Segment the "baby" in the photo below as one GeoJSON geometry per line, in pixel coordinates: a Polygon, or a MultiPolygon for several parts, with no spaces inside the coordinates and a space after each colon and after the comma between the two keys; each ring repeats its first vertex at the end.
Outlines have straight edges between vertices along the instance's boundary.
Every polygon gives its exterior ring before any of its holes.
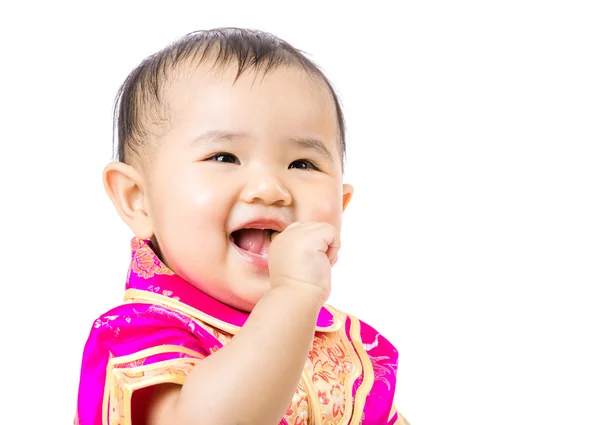
{"type": "Polygon", "coordinates": [[[354,194],[351,186],[342,182],[345,147],[345,123],[338,99],[330,83],[318,67],[288,43],[264,32],[228,28],[191,33],[143,61],[127,78],[118,94],[115,113],[118,136],[117,162],[110,163],[104,170],[104,186],[119,215],[135,233],[123,304],[102,315],[94,323],[84,351],[75,424],[92,425],[362,424],[367,425],[406,424],[393,405],[398,352],[383,336],[363,322],[326,304],[331,288],[331,269],[338,257],[342,213],[354,194]]]}

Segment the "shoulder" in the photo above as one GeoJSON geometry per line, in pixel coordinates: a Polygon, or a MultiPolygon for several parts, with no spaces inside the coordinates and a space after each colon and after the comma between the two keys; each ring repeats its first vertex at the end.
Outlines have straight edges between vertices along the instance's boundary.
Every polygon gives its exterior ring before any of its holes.
{"type": "Polygon", "coordinates": [[[131,406],[131,398],[134,390],[164,383],[181,385],[196,363],[206,357],[218,342],[205,330],[188,317],[165,307],[151,304],[132,303],[118,306],[99,316],[94,322],[84,349],[81,365],[77,411],[81,424],[96,424],[100,415],[108,421],[125,421],[131,406]],[[112,408],[106,409],[106,400],[112,408]]]}
{"type": "Polygon", "coordinates": [[[125,356],[152,347],[163,345],[188,345],[192,343],[193,347],[203,351],[202,346],[213,343],[214,339],[190,317],[161,305],[138,303],[124,303],[102,314],[93,322],[86,346],[86,350],[91,349],[98,352],[106,351],[112,356],[125,356]]]}
{"type": "Polygon", "coordinates": [[[385,364],[385,367],[395,374],[398,362],[398,351],[391,341],[375,328],[368,323],[351,314],[347,313],[328,305],[327,308],[335,313],[338,318],[345,323],[345,333],[348,338],[353,344],[359,353],[361,353],[369,359],[370,363],[381,364],[385,364]]]}
{"type": "Polygon", "coordinates": [[[365,415],[365,424],[378,423],[376,424],[387,423],[388,415],[391,411],[395,394],[398,363],[398,352],[394,345],[374,327],[352,315],[332,308],[340,319],[345,321],[345,334],[353,346],[362,366],[362,373],[361,382],[356,391],[355,398],[356,408],[363,411],[365,415]]]}

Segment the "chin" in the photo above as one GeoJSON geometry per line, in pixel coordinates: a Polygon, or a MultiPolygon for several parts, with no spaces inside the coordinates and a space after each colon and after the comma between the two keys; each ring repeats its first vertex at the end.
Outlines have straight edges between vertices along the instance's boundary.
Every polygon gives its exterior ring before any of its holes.
{"type": "Polygon", "coordinates": [[[242,299],[236,298],[237,299],[219,300],[223,303],[234,309],[249,313],[253,310],[257,303],[258,303],[259,299],[255,301],[246,299],[242,299]]]}

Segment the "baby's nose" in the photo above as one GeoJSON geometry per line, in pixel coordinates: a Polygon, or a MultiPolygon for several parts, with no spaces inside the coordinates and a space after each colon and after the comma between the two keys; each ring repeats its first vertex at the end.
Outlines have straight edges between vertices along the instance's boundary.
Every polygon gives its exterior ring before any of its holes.
{"type": "Polygon", "coordinates": [[[276,176],[265,172],[258,175],[254,175],[248,182],[242,194],[242,199],[246,202],[251,203],[260,202],[269,205],[279,204],[283,206],[287,206],[291,204],[292,198],[289,191],[276,176]]]}

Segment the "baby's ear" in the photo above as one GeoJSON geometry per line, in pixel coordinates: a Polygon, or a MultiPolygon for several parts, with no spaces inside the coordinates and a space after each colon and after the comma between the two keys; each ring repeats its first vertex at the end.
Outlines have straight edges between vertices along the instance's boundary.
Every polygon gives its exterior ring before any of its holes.
{"type": "Polygon", "coordinates": [[[352,197],[354,192],[354,187],[349,184],[343,184],[343,203],[342,207],[344,212],[346,208],[352,197]]]}
{"type": "Polygon", "coordinates": [[[120,162],[111,162],[105,168],[103,174],[103,181],[105,189],[120,216],[135,234],[138,238],[145,239],[150,239],[153,235],[153,226],[145,203],[144,182],[140,175],[135,168],[130,165],[120,162]]]}

